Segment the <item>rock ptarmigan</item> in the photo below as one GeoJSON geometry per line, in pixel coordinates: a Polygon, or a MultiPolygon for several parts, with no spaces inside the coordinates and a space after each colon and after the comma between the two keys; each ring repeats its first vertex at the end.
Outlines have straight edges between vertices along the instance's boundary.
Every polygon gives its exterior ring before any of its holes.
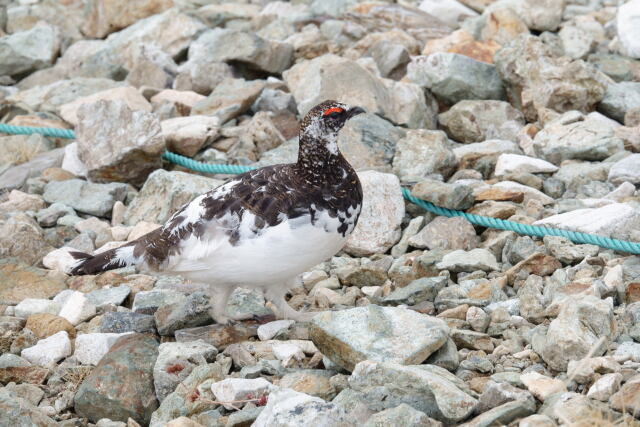
{"type": "Polygon", "coordinates": [[[301,123],[297,163],[263,167],[240,175],[184,205],[161,227],[121,247],[94,255],[77,252],[70,253],[77,260],[71,268],[70,274],[94,274],[112,269],[135,265],[143,271],[148,270],[179,275],[195,283],[205,284],[210,296],[212,317],[218,323],[227,323],[226,305],[231,292],[237,287],[263,288],[266,298],[275,305],[281,317],[302,321],[309,320],[314,313],[301,313],[291,308],[285,300],[286,292],[294,286],[299,275],[338,252],[356,225],[361,210],[363,194],[359,180],[354,170],[340,152],[337,145],[338,132],[350,118],[365,111],[334,101],[325,101],[310,110],[301,123]]]}

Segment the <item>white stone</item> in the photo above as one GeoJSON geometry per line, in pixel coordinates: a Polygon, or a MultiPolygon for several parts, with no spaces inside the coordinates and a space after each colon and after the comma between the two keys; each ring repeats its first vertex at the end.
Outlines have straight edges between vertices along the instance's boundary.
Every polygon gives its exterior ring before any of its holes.
{"type": "Polygon", "coordinates": [[[96,366],[117,340],[122,336],[129,334],[130,332],[126,333],[93,333],[78,335],[75,341],[75,350],[74,355],[81,364],[88,365],[96,366]]]}
{"type": "Polygon", "coordinates": [[[459,161],[465,156],[470,155],[484,155],[508,153],[522,153],[522,151],[516,142],[494,139],[481,142],[466,144],[460,144],[460,146],[453,148],[454,154],[459,161]]]}
{"type": "Polygon", "coordinates": [[[609,269],[604,276],[603,279],[604,284],[611,290],[623,289],[624,282],[624,278],[623,269],[622,265],[617,265],[609,269]]]}
{"type": "Polygon", "coordinates": [[[445,255],[442,259],[436,266],[439,270],[448,270],[456,272],[470,272],[480,270],[486,271],[499,270],[499,266],[495,257],[491,252],[486,249],[477,248],[470,251],[456,250],[445,255]]]}
{"type": "Polygon", "coordinates": [[[614,190],[607,194],[604,198],[619,202],[623,202],[627,198],[633,196],[636,190],[635,186],[629,182],[626,181],[621,184],[614,190]]]}
{"type": "Polygon", "coordinates": [[[640,0],[632,0],[618,7],[616,23],[618,38],[621,54],[635,58],[640,58],[640,0]]]}
{"type": "Polygon", "coordinates": [[[496,176],[499,176],[514,173],[550,173],[558,171],[558,167],[544,160],[522,155],[506,153],[499,155],[494,172],[496,176]]]}
{"type": "Polygon", "coordinates": [[[630,342],[621,343],[614,353],[617,356],[630,356],[634,362],[640,362],[640,343],[630,342]]]}
{"type": "Polygon", "coordinates": [[[606,237],[612,237],[626,239],[629,231],[640,228],[640,212],[633,207],[625,203],[614,203],[609,205],[593,209],[580,209],[548,217],[535,222],[534,225],[547,226],[580,232],[596,234],[606,237]]]}
{"type": "MultiPolygon", "coordinates": [[[[240,400],[244,400],[258,398],[269,393],[274,387],[271,383],[263,378],[252,379],[229,378],[217,382],[211,385],[211,389],[217,401],[224,402],[234,402],[240,400]]],[[[230,410],[235,406],[240,407],[244,405],[243,403],[232,403],[223,406],[230,410]]]]}
{"type": "Polygon", "coordinates": [[[91,318],[96,315],[96,308],[85,296],[82,292],[76,291],[68,297],[64,303],[58,315],[66,319],[75,326],[91,318]]]}
{"type": "Polygon", "coordinates": [[[554,203],[554,199],[540,191],[536,189],[516,182],[510,181],[502,181],[493,185],[494,188],[498,188],[503,190],[512,191],[518,191],[524,193],[526,199],[527,198],[536,200],[540,201],[544,205],[550,204],[554,203]]]}
{"type": "Polygon", "coordinates": [[[454,0],[423,0],[419,7],[422,10],[436,17],[454,28],[459,28],[462,21],[469,17],[477,16],[479,14],[473,10],[454,0]]]}
{"type": "Polygon", "coordinates": [[[86,166],[83,161],[79,157],[78,150],[78,146],[77,142],[73,142],[65,146],[63,161],[61,167],[65,170],[79,177],[83,177],[86,176],[88,171],[86,166]]]}
{"type": "Polygon", "coordinates": [[[288,365],[290,361],[295,360],[301,360],[305,358],[304,353],[302,349],[298,346],[294,344],[284,342],[281,344],[276,344],[272,346],[272,350],[275,357],[279,360],[283,361],[283,365],[288,365]]]}
{"type": "Polygon", "coordinates": [[[78,291],[76,291],[71,289],[67,289],[58,293],[53,299],[56,303],[57,303],[62,307],[69,297],[78,291]]]}
{"type": "Polygon", "coordinates": [[[109,250],[118,248],[128,243],[128,241],[112,241],[106,243],[98,248],[94,250],[93,255],[95,255],[109,250]]]}
{"type": "Polygon", "coordinates": [[[38,341],[36,345],[22,350],[21,357],[36,365],[44,367],[50,367],[62,359],[70,355],[72,351],[71,346],[71,342],[66,331],[61,331],[47,338],[38,341]]]}
{"type": "Polygon", "coordinates": [[[358,223],[343,249],[352,255],[359,256],[367,256],[377,253],[384,253],[400,240],[401,234],[400,226],[405,213],[405,206],[401,191],[399,179],[394,175],[372,171],[367,171],[359,173],[364,195],[364,199],[362,209],[358,223]]]}
{"type": "Polygon", "coordinates": [[[52,300],[46,299],[38,299],[26,298],[14,307],[14,316],[27,319],[26,318],[33,314],[42,313],[48,313],[57,315],[60,308],[60,304],[52,300]]]}
{"type": "Polygon", "coordinates": [[[640,153],[636,154],[632,154],[615,163],[609,171],[608,180],[616,185],[625,182],[629,182],[633,184],[640,184],[640,153]]]}
{"type": "Polygon", "coordinates": [[[42,262],[45,267],[52,270],[55,270],[67,273],[76,261],[76,259],[68,252],[73,251],[77,251],[77,249],[71,248],[66,246],[61,248],[54,250],[50,252],[43,258],[42,262]]]}
{"type": "Polygon", "coordinates": [[[549,396],[556,393],[567,391],[565,383],[561,380],[548,377],[533,371],[520,375],[520,379],[530,392],[539,400],[543,402],[549,396]]]}
{"type": "Polygon", "coordinates": [[[342,408],[332,402],[327,402],[320,398],[286,388],[276,390],[271,393],[264,409],[253,423],[251,427],[296,426],[339,426],[344,427],[354,425],[354,421],[348,417],[342,408]]]}
{"type": "Polygon", "coordinates": [[[132,86],[123,86],[110,89],[77,99],[61,106],[60,109],[60,116],[67,122],[75,126],[78,126],[78,110],[82,104],[89,104],[103,99],[111,101],[118,100],[123,101],[127,106],[133,110],[151,111],[151,106],[144,96],[142,96],[138,90],[132,86]]]}
{"type": "Polygon", "coordinates": [[[383,293],[383,288],[380,286],[362,286],[361,290],[363,294],[369,297],[375,298],[382,297],[383,293]]]}
{"type": "Polygon", "coordinates": [[[260,340],[264,341],[272,339],[275,336],[281,331],[288,329],[296,321],[290,320],[278,320],[276,321],[270,322],[262,325],[258,327],[257,333],[260,340]]]}
{"type": "Polygon", "coordinates": [[[619,373],[610,373],[604,375],[594,382],[592,386],[588,389],[587,397],[600,401],[607,402],[611,396],[613,394],[619,389],[623,376],[619,373]]]}

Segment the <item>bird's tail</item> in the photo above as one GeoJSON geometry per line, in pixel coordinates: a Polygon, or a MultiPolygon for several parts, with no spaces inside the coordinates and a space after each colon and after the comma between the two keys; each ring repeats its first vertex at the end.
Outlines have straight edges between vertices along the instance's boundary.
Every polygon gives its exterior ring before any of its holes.
{"type": "Polygon", "coordinates": [[[70,252],[70,254],[76,261],[70,268],[69,274],[74,275],[86,275],[97,274],[101,272],[133,265],[137,263],[137,259],[134,255],[134,247],[131,245],[126,245],[119,248],[108,250],[95,255],[91,255],[83,252],[70,252]]]}

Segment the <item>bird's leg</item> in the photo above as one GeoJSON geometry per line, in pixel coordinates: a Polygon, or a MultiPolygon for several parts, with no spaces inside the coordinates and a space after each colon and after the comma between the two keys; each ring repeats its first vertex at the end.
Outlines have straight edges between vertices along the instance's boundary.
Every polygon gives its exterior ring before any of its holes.
{"type": "Polygon", "coordinates": [[[233,286],[222,286],[218,287],[209,287],[210,307],[209,312],[211,316],[217,324],[229,324],[230,319],[226,312],[227,303],[234,288],[233,286]]]}
{"type": "Polygon", "coordinates": [[[293,280],[288,284],[291,286],[277,286],[265,287],[265,297],[274,304],[278,311],[277,315],[281,318],[294,320],[298,322],[309,322],[314,316],[318,314],[317,312],[300,312],[295,310],[289,305],[285,299],[285,296],[288,290],[295,282],[293,280]]]}

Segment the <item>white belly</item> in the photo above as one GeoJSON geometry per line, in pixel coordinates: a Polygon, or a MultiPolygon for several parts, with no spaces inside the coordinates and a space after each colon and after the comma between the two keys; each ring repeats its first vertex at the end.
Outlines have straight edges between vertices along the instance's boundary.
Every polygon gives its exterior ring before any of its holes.
{"type": "Polygon", "coordinates": [[[251,287],[263,286],[289,280],[331,257],[343,247],[347,238],[331,228],[327,231],[323,222],[313,225],[309,222],[293,227],[285,220],[279,225],[265,229],[263,233],[253,238],[241,239],[235,246],[230,243],[227,237],[210,241],[203,240],[185,243],[183,253],[170,262],[169,269],[190,280],[212,284],[251,287]]]}

